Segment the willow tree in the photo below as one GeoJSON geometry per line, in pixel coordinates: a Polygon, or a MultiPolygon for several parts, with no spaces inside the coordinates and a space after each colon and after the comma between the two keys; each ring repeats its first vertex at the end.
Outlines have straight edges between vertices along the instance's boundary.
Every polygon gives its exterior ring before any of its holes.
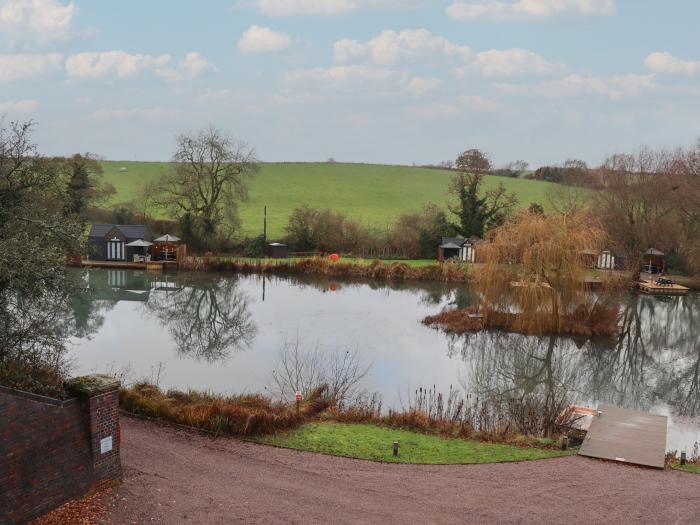
{"type": "Polygon", "coordinates": [[[592,289],[587,269],[605,245],[605,233],[585,211],[579,210],[567,213],[545,215],[524,212],[491,232],[489,242],[482,247],[479,257],[484,263],[475,276],[480,304],[487,325],[501,327],[523,333],[570,333],[574,334],[609,333],[616,331],[617,314],[615,309],[605,308],[600,300],[605,296],[592,289]]]}

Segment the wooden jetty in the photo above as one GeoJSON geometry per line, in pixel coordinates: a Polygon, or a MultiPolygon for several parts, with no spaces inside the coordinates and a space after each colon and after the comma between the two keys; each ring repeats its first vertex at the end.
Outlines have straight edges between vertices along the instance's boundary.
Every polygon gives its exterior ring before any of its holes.
{"type": "Polygon", "coordinates": [[[102,261],[82,260],[80,264],[84,267],[104,268],[123,269],[144,269],[148,271],[154,271],[173,270],[177,269],[177,262],[173,261],[150,261],[138,262],[116,261],[102,261]]]}
{"type": "Polygon", "coordinates": [[[678,284],[656,284],[656,282],[652,280],[640,280],[638,283],[638,287],[642,293],[653,295],[664,295],[681,296],[688,295],[689,291],[689,288],[678,284]]]}
{"type": "Polygon", "coordinates": [[[666,440],[667,434],[667,416],[652,415],[648,413],[624,409],[610,405],[601,404],[598,408],[598,413],[592,420],[578,455],[662,469],[665,467],[666,440]]]}

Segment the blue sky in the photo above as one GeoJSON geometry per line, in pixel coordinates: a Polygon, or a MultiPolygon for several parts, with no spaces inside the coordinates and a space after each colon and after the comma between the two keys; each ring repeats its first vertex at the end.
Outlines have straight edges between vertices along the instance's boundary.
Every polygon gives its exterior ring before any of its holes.
{"type": "Polygon", "coordinates": [[[613,152],[631,150],[640,145],[669,146],[691,144],[700,134],[700,3],[695,0],[210,0],[206,1],[162,0],[134,1],[0,0],[0,112],[7,119],[34,119],[37,123],[35,138],[44,154],[66,154],[89,151],[114,160],[166,160],[171,157],[176,134],[212,125],[253,145],[262,161],[325,160],[411,164],[454,159],[460,150],[476,146],[490,153],[497,166],[521,158],[534,167],[575,157],[596,165],[613,152]]]}

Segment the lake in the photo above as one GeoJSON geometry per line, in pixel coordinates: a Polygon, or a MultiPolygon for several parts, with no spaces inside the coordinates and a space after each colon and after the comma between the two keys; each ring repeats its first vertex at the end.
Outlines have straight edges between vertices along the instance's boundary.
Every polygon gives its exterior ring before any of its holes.
{"type": "Polygon", "coordinates": [[[356,282],[313,277],[294,278],[253,275],[228,275],[199,273],[157,274],[121,269],[89,269],[80,276],[85,292],[74,301],[75,335],[72,340],[73,372],[128,372],[130,379],[150,379],[165,388],[196,389],[222,393],[264,392],[270,385],[283,348],[296,344],[323,353],[354,351],[369,370],[362,387],[381,395],[385,409],[406,407],[417,387],[433,387],[446,394],[451,387],[476,397],[507,396],[511,392],[564,391],[572,400],[587,404],[604,402],[670,416],[668,450],[690,450],[700,439],[700,294],[670,298],[627,295],[620,302],[622,330],[619,336],[608,338],[535,337],[492,331],[452,337],[420,324],[423,318],[449,306],[469,305],[469,288],[441,283],[356,282]]]}

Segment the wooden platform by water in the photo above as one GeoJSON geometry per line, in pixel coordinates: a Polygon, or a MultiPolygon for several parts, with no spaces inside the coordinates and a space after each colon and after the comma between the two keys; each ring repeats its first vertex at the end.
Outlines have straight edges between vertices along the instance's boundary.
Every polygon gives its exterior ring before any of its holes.
{"type": "Polygon", "coordinates": [[[578,455],[663,469],[665,465],[665,461],[667,430],[667,416],[652,415],[648,413],[624,409],[610,405],[601,404],[598,408],[600,415],[593,418],[578,455]]]}
{"type": "Polygon", "coordinates": [[[649,280],[639,280],[638,287],[642,293],[653,295],[670,295],[681,296],[689,294],[689,288],[677,284],[663,285],[657,284],[653,281],[649,280]]]}
{"type": "Polygon", "coordinates": [[[102,261],[82,260],[82,266],[87,267],[123,269],[144,269],[150,271],[161,271],[171,269],[177,269],[177,263],[174,261],[158,261],[140,262],[118,261],[102,261]]]}

